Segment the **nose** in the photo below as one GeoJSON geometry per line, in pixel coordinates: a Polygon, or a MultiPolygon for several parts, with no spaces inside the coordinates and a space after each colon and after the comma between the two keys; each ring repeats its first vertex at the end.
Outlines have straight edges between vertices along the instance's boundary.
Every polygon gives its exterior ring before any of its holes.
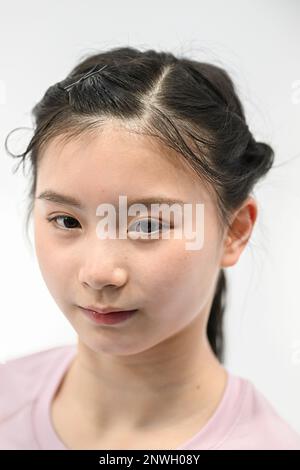
{"type": "Polygon", "coordinates": [[[128,275],[127,270],[122,266],[120,266],[120,251],[115,252],[112,248],[111,244],[106,244],[105,240],[97,240],[96,244],[96,248],[92,247],[85,252],[84,261],[79,271],[79,282],[94,289],[101,289],[106,286],[120,287],[127,283],[128,275]]]}
{"type": "Polygon", "coordinates": [[[121,287],[126,283],[127,277],[125,270],[119,267],[113,266],[101,261],[100,261],[98,265],[85,264],[84,268],[81,268],[79,275],[79,280],[83,285],[88,286],[94,289],[101,289],[106,286],[117,287],[121,287]]]}

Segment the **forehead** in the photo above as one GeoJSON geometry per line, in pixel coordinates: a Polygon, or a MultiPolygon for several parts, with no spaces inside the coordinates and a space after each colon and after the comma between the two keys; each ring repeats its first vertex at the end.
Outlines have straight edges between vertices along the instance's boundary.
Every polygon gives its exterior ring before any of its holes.
{"type": "Polygon", "coordinates": [[[155,138],[137,133],[120,126],[112,125],[107,125],[92,134],[82,134],[72,139],[64,141],[64,136],[59,136],[48,143],[43,153],[38,167],[37,178],[37,191],[50,187],[54,189],[73,194],[84,191],[91,193],[96,192],[100,195],[129,194],[134,197],[140,194],[144,196],[153,196],[156,192],[161,194],[163,190],[168,195],[186,198],[191,201],[206,198],[207,194],[200,179],[190,168],[185,160],[174,150],[164,145],[155,138]]]}

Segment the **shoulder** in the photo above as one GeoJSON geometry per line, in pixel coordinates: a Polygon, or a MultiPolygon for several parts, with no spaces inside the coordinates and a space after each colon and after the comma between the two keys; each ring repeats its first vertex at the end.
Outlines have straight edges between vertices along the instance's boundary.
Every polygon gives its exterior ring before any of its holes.
{"type": "Polygon", "coordinates": [[[0,420],[3,420],[24,407],[35,399],[44,384],[51,375],[51,372],[55,370],[55,366],[59,363],[69,354],[75,352],[76,345],[65,345],[44,350],[28,354],[21,357],[10,359],[5,362],[0,364],[0,420]]]}
{"type": "Polygon", "coordinates": [[[280,414],[275,407],[262,391],[257,388],[252,381],[243,377],[239,377],[243,391],[243,400],[241,408],[234,425],[229,434],[223,442],[224,448],[235,449],[282,450],[300,450],[300,435],[293,428],[280,414]]]}

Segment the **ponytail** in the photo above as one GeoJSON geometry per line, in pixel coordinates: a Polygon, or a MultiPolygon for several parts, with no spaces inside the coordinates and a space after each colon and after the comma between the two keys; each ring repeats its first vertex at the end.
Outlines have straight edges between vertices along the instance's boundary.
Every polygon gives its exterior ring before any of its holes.
{"type": "Polygon", "coordinates": [[[211,308],[207,326],[207,333],[208,339],[213,351],[221,363],[223,363],[224,349],[223,326],[223,316],[225,309],[225,300],[227,289],[227,284],[224,269],[221,269],[219,273],[215,294],[211,308]]]}

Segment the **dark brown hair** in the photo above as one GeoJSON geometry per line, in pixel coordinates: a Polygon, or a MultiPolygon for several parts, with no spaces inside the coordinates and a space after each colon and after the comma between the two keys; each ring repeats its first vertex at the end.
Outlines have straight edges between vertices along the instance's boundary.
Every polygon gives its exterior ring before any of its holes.
{"type": "MultiPolygon", "coordinates": [[[[127,125],[133,124],[134,131],[155,137],[181,155],[205,185],[215,200],[221,229],[229,226],[231,214],[244,202],[251,192],[256,182],[266,174],[273,164],[274,152],[268,144],[255,140],[246,123],[243,107],[238,97],[233,83],[227,72],[221,67],[183,57],[177,57],[171,53],[152,50],[141,51],[130,47],[121,47],[87,56],[61,81],[49,87],[42,98],[31,111],[35,121],[34,133],[25,152],[21,155],[11,155],[5,143],[7,152],[13,157],[21,157],[23,162],[28,153],[30,159],[32,174],[29,196],[27,227],[33,209],[38,163],[38,157],[49,140],[59,135],[67,140],[86,132],[92,132],[108,119],[117,119],[127,125]],[[80,80],[96,67],[104,67],[102,71],[80,80]]],[[[224,269],[220,269],[207,326],[207,335],[211,346],[218,359],[223,363],[224,343],[222,322],[225,308],[226,280],[224,269]]]]}

